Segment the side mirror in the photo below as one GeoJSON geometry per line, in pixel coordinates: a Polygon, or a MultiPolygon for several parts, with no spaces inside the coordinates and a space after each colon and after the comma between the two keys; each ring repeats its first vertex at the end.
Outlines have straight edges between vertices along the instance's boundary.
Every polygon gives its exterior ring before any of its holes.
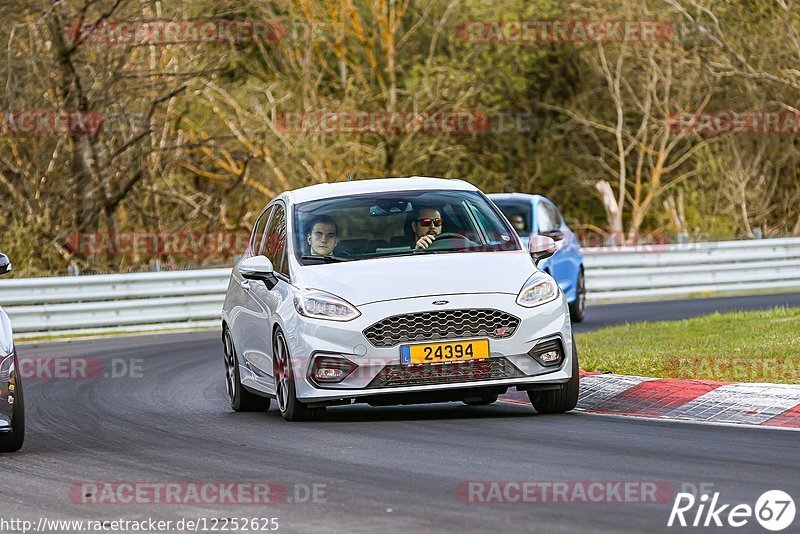
{"type": "Polygon", "coordinates": [[[277,283],[277,279],[274,272],[274,268],[270,260],[262,255],[246,258],[239,265],[238,269],[241,276],[246,279],[250,280],[263,281],[268,289],[272,289],[277,283]]]}
{"type": "Polygon", "coordinates": [[[537,265],[540,261],[549,257],[555,254],[557,250],[556,242],[550,237],[539,235],[534,235],[530,237],[528,245],[529,252],[537,265]]]}
{"type": "Polygon", "coordinates": [[[8,257],[4,254],[0,253],[0,275],[5,274],[12,271],[12,266],[8,257]]]}

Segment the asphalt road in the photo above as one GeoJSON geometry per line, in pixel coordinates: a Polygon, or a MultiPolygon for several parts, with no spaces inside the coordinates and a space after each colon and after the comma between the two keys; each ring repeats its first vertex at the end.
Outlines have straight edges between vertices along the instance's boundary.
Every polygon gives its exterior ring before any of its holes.
{"type": "Polygon", "coordinates": [[[588,331],[603,327],[636,322],[671,321],[701,316],[719,312],[762,310],[778,307],[800,307],[800,292],[774,294],[669,300],[653,302],[641,302],[618,304],[588,305],[586,321],[576,326],[576,331],[588,331]]]}
{"type": "MultiPolygon", "coordinates": [[[[537,416],[529,406],[505,403],[479,408],[454,404],[375,408],[360,405],[330,408],[324,421],[317,423],[285,423],[274,407],[267,413],[240,414],[230,411],[224,389],[221,344],[215,332],[200,332],[19,346],[20,357],[85,358],[103,363],[97,378],[30,378],[24,383],[28,430],[23,451],[0,457],[0,518],[92,519],[96,520],[261,517],[277,517],[281,531],[428,532],[458,531],[601,532],[675,531],[666,527],[674,493],[688,484],[720,492],[719,503],[754,504],[761,492],[780,488],[800,500],[800,434],[792,431],[674,423],[576,413],[554,416],[537,416]],[[135,504],[83,504],[81,495],[69,492],[76,482],[228,482],[267,481],[285,486],[291,502],[263,505],[135,504]],[[667,501],[655,503],[539,503],[475,504],[459,500],[458,487],[467,481],[634,481],[663,483],[671,491],[667,501]],[[300,502],[307,489],[317,487],[317,502],[300,502]]],[[[614,320],[620,307],[593,308],[587,325],[614,320]]],[[[636,305],[629,316],[643,318],[652,305],[636,305]]],[[[762,531],[753,519],[743,531],[762,531]]],[[[664,314],[677,313],[681,305],[675,301],[664,314]]],[[[691,313],[698,310],[700,301],[693,301],[691,313]]]]}

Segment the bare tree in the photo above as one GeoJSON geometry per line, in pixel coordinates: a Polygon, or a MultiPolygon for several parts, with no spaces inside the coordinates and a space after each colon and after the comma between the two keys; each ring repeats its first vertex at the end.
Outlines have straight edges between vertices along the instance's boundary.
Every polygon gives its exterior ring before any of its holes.
{"type": "Polygon", "coordinates": [[[581,164],[575,168],[589,180],[594,180],[608,218],[610,237],[615,244],[635,242],[653,206],[670,189],[697,175],[697,168],[687,164],[708,142],[696,136],[689,143],[689,133],[670,124],[669,117],[696,101],[700,110],[708,103],[709,94],[698,96],[695,91],[701,75],[699,66],[685,60],[680,50],[673,43],[649,42],[624,42],[612,48],[599,42],[594,51],[587,53],[587,62],[604,82],[604,94],[590,94],[570,108],[545,104],[545,108],[561,112],[588,135],[589,144],[583,146],[581,164]]]}

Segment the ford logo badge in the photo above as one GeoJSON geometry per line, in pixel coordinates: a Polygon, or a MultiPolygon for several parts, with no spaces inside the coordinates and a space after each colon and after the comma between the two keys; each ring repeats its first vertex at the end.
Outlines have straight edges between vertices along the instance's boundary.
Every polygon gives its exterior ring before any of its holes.
{"type": "Polygon", "coordinates": [[[449,303],[449,301],[445,300],[438,300],[431,303],[434,305],[445,305],[449,303]]]}

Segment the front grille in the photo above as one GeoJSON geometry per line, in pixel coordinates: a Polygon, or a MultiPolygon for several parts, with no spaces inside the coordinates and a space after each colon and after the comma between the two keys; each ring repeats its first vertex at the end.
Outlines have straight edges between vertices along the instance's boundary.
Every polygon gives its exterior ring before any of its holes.
{"type": "Polygon", "coordinates": [[[505,357],[444,364],[386,365],[369,384],[368,388],[388,388],[408,386],[416,386],[494,380],[522,377],[523,373],[505,357]]]}
{"type": "Polygon", "coordinates": [[[487,337],[497,339],[511,337],[519,324],[519,318],[499,310],[489,309],[456,309],[448,310],[421,312],[390,317],[376,323],[364,330],[364,334],[371,344],[377,347],[391,347],[401,343],[465,338],[472,337],[487,337]]]}

